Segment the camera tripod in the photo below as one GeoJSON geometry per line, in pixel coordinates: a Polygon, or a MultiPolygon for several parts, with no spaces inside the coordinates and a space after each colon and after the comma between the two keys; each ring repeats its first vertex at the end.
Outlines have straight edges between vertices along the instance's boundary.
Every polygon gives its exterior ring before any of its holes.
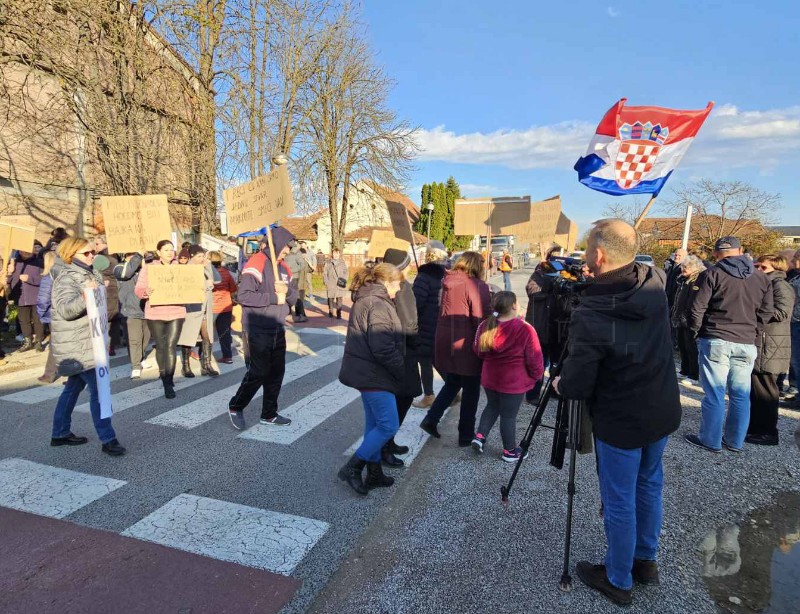
{"type": "Polygon", "coordinates": [[[554,434],[551,452],[550,464],[558,469],[563,468],[565,450],[568,445],[571,449],[567,491],[568,495],[562,575],[558,586],[564,592],[571,591],[572,581],[569,569],[573,507],[575,487],[576,458],[581,439],[581,416],[584,409],[584,402],[558,397],[555,426],[541,425],[544,413],[554,393],[551,383],[560,372],[560,364],[551,367],[549,376],[538,400],[536,408],[520,445],[522,452],[517,462],[507,485],[501,487],[501,496],[503,503],[508,503],[511,489],[523,462],[527,456],[532,439],[538,427],[550,428],[554,430],[554,434]]]}

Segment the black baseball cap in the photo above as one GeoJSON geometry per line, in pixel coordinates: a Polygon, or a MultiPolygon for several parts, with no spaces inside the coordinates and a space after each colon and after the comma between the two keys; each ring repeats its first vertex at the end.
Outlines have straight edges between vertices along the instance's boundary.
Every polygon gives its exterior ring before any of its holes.
{"type": "Polygon", "coordinates": [[[726,236],[718,239],[715,243],[714,247],[714,251],[722,251],[741,248],[741,244],[739,240],[735,237],[731,236],[726,236]]]}

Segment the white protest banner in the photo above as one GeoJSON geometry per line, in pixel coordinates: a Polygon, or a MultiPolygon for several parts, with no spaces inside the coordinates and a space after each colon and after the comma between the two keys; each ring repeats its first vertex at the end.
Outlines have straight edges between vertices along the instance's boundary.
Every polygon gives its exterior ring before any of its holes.
{"type": "Polygon", "coordinates": [[[284,164],[271,172],[239,186],[227,189],[223,192],[228,231],[232,236],[262,228],[294,213],[295,209],[288,172],[284,164]]]}
{"type": "Polygon", "coordinates": [[[112,413],[111,388],[110,384],[109,361],[107,350],[109,346],[106,296],[105,287],[101,284],[94,288],[84,288],[83,292],[86,303],[88,316],[92,338],[92,346],[99,400],[100,404],[100,418],[110,418],[112,413]]]}
{"type": "Polygon", "coordinates": [[[191,304],[204,303],[206,299],[205,286],[204,266],[199,264],[190,264],[165,266],[158,264],[150,264],[147,269],[147,279],[149,287],[154,290],[149,299],[150,304],[154,306],[160,305],[191,304]]]}
{"type": "Polygon", "coordinates": [[[387,207],[395,236],[413,245],[414,243],[414,238],[409,218],[407,209],[402,203],[386,200],[387,207]]]}
{"type": "Polygon", "coordinates": [[[118,253],[143,252],[156,249],[157,243],[161,240],[171,238],[172,228],[169,214],[167,196],[163,194],[153,195],[105,196],[100,198],[106,239],[110,253],[118,253]]]}

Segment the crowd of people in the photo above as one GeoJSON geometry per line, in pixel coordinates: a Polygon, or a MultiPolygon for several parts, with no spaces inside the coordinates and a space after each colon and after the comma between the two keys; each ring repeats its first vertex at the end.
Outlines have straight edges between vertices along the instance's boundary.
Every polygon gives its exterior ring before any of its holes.
{"type": "Polygon", "coordinates": [[[141,377],[150,341],[166,399],[174,398],[178,347],[183,377],[195,377],[190,360],[196,351],[203,376],[217,376],[211,345],[215,331],[221,345],[220,363],[232,362],[232,310],[240,304],[245,374],[227,409],[232,426],[239,431],[247,427],[243,410],[262,389],[260,424],[286,427],[292,420],[280,414],[278,401],[286,367],[286,320],[306,321],[305,300],[313,292],[311,272],[322,273],[330,321],[341,319],[345,297],[352,298],[339,381],[359,391],[364,411],[364,440],[337,475],[361,496],[395,482],[382,468],[403,466],[410,449],[394,440],[412,405],[427,410],[419,428],[440,439],[439,424],[448,408],[458,406],[458,445],[481,454],[489,449],[492,428],[500,419],[500,459],[513,464],[525,454],[517,439],[516,422],[523,399],[535,404],[541,397],[548,365],[554,392],[587,404],[594,442],[608,548],[604,564],[578,563],[577,576],[618,604],[631,602],[633,582],[651,584],[659,582],[656,560],[662,517],[662,457],[669,437],[682,423],[678,378],[703,390],[699,432],[685,434],[686,442],[712,453],[742,453],[745,444],[778,445],[778,404],[796,401],[800,361],[800,252],[747,256],[737,237],[721,237],[713,247],[713,264],[705,253],[676,250],[664,270],[634,260],[639,246],[636,230],[617,219],[597,221],[589,232],[580,298],[566,326],[554,321],[559,299],[553,287],[560,274],[553,251],[535,268],[526,286],[528,305],[523,318],[518,298],[510,289],[511,258],[501,260],[506,289],[491,288],[484,280],[487,256],[467,250],[451,261],[442,243],[431,240],[413,282],[406,277],[412,260],[406,250],[388,249],[379,263],[369,262],[351,272],[338,249],[322,260],[284,228],[276,226],[242,267],[237,280],[223,264],[222,255],[197,245],[176,246],[165,238],[149,253],[108,254],[103,236],[90,240],[54,232],[54,240],[30,254],[17,253],[7,272],[24,340],[19,352],[44,351],[45,325],[50,327],[49,355],[42,381],[68,377],[54,414],[51,446],[83,445],[88,439],[71,433],[71,415],[80,392],[88,386],[92,418],[104,452],[114,456],[125,453],[108,418],[102,418],[83,288],[105,285],[110,326],[123,320],[133,379],[141,377]],[[203,265],[203,302],[164,305],[148,278],[149,267],[203,265]],[[435,370],[444,382],[438,393],[433,392],[435,370]],[[478,421],[481,387],[487,400],[478,421]],[[673,351],[679,352],[680,366],[676,371],[673,351]]]}

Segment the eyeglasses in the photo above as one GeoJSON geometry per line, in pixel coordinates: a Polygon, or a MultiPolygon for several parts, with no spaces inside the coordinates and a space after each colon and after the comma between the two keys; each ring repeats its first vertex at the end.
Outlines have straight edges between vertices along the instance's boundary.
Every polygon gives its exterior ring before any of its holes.
{"type": "Polygon", "coordinates": [[[94,250],[87,250],[89,251],[78,252],[81,254],[87,256],[92,255],[90,256],[94,256],[96,255],[96,251],[94,250]]]}

